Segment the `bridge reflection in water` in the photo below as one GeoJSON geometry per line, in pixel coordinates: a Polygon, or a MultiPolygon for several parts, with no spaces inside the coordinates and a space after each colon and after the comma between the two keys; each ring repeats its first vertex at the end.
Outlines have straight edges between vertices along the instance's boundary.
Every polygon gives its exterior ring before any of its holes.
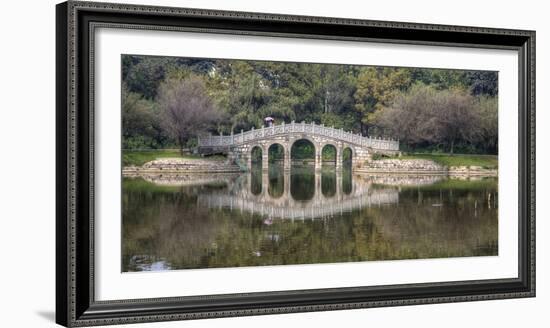
{"type": "Polygon", "coordinates": [[[256,169],[243,174],[158,174],[124,177],[122,202],[123,228],[122,237],[123,271],[162,270],[269,265],[321,263],[498,255],[498,188],[496,179],[452,180],[439,176],[388,176],[352,175],[351,171],[331,169],[316,171],[313,166],[297,167],[285,171],[274,165],[272,170],[264,171],[256,169]]]}
{"type": "Polygon", "coordinates": [[[275,219],[307,219],[324,218],[366,207],[379,206],[386,204],[398,203],[399,195],[397,188],[374,188],[372,181],[368,181],[366,177],[357,176],[353,177],[350,169],[345,169],[341,172],[334,169],[325,169],[318,173],[311,167],[294,167],[290,172],[273,165],[268,172],[262,171],[261,167],[254,169],[248,174],[242,176],[231,184],[228,190],[199,195],[197,205],[209,208],[228,208],[232,210],[239,210],[275,219]]]}

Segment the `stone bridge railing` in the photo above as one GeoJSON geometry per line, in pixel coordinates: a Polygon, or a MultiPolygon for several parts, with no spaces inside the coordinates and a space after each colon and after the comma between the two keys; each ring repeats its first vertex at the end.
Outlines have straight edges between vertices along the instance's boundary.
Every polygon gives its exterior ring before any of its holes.
{"type": "Polygon", "coordinates": [[[399,140],[364,137],[358,134],[354,134],[343,130],[316,124],[314,122],[310,123],[297,123],[293,122],[289,124],[283,123],[279,125],[274,125],[270,127],[263,127],[260,129],[253,129],[245,132],[241,130],[242,133],[223,136],[214,136],[198,137],[198,147],[230,147],[272,137],[297,133],[301,133],[311,135],[318,135],[323,137],[345,142],[360,147],[366,147],[378,150],[391,151],[399,151],[399,140]]]}

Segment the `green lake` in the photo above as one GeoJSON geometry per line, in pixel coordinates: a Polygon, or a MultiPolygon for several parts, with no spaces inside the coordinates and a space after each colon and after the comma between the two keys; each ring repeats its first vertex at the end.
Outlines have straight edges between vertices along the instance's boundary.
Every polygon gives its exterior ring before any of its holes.
{"type": "Polygon", "coordinates": [[[315,173],[314,167],[294,166],[286,173],[280,165],[273,164],[267,173],[255,168],[250,172],[238,174],[155,175],[123,178],[122,195],[122,272],[230,267],[394,260],[498,255],[498,191],[496,178],[452,179],[440,176],[356,175],[349,168],[338,171],[330,167],[315,173]]]}

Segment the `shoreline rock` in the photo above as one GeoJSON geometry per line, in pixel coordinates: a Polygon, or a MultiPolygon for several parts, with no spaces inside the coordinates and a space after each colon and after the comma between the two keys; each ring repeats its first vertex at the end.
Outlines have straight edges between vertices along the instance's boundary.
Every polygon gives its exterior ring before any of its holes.
{"type": "Polygon", "coordinates": [[[238,165],[230,163],[226,161],[198,159],[172,158],[164,158],[151,161],[146,163],[140,167],[136,166],[123,167],[122,171],[123,175],[149,174],[162,173],[178,173],[182,174],[187,173],[229,173],[242,172],[242,169],[238,165]]]}

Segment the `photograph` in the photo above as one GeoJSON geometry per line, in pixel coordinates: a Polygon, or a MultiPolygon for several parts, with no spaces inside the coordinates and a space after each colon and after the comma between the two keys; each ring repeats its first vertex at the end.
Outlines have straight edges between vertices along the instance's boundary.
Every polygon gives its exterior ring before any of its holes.
{"type": "Polygon", "coordinates": [[[121,54],[121,210],[121,272],[132,272],[375,261],[417,260],[468,257],[493,257],[499,255],[499,190],[498,186],[499,154],[499,72],[494,71],[295,62],[121,54]]]}
{"type": "MultiPolygon", "coordinates": [[[[43,288],[55,289],[55,323],[67,327],[140,324],[165,327],[181,324],[168,321],[207,319],[202,322],[232,326],[282,326],[304,319],[322,328],[356,321],[393,327],[418,321],[428,328],[445,322],[458,327],[486,325],[517,326],[543,309],[535,274],[544,275],[547,266],[537,266],[536,237],[536,142],[536,105],[536,52],[546,49],[535,41],[545,17],[539,9],[532,20],[511,7],[495,13],[496,3],[440,7],[402,1],[398,6],[384,2],[300,6],[278,2],[220,3],[198,7],[168,2],[119,3],[69,0],[55,5],[55,48],[48,64],[37,64],[36,51],[5,52],[24,59],[19,66],[5,60],[18,76],[9,83],[22,86],[17,102],[43,116],[44,89],[55,99],[55,114],[50,119],[51,133],[32,134],[48,120],[8,104],[6,112],[19,114],[27,132],[9,119],[7,140],[27,157],[12,156],[1,163],[26,167],[24,178],[34,172],[55,183],[55,196],[40,179],[31,186],[44,187],[37,200],[55,199],[55,228],[43,217],[44,205],[30,206],[21,193],[29,189],[18,174],[11,174],[19,189],[7,189],[22,202],[17,211],[35,210],[40,236],[50,227],[53,260],[29,247],[30,253],[11,252],[28,266],[15,265],[14,275],[29,274],[28,280],[36,283],[36,267],[47,273],[39,293],[49,305],[53,299],[43,288]],[[55,149],[40,145],[55,130],[55,149]],[[21,71],[30,65],[38,72],[36,82],[21,71]],[[55,163],[55,174],[43,174],[40,166],[55,163]],[[38,80],[55,71],[55,85],[38,80]]],[[[5,223],[29,225],[28,220],[9,220],[5,223]]],[[[20,37],[13,50],[25,44],[20,37]]],[[[31,239],[49,245],[34,234],[31,239]]],[[[13,228],[5,229],[15,239],[13,228]]]]}

